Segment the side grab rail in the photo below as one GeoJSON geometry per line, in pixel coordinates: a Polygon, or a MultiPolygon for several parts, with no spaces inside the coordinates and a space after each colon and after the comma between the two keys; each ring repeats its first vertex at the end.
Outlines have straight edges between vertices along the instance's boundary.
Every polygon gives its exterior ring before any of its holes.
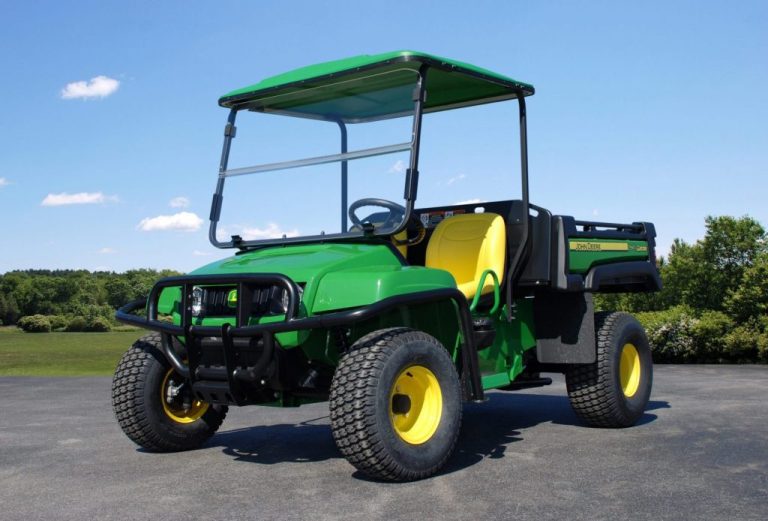
{"type": "Polygon", "coordinates": [[[494,295],[494,304],[488,314],[493,315],[497,312],[500,305],[500,286],[498,277],[494,270],[488,269],[482,273],[474,298],[470,306],[470,312],[475,312],[480,300],[482,290],[485,285],[485,281],[488,275],[491,275],[494,285],[493,289],[494,295]]]}

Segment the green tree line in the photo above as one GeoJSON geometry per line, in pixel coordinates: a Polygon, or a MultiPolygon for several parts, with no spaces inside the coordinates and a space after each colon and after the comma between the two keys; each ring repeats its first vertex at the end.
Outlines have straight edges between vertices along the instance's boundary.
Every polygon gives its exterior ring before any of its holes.
{"type": "Polygon", "coordinates": [[[707,217],[705,237],[692,244],[676,239],[667,258],[659,259],[659,268],[664,288],[658,293],[597,295],[596,307],[606,310],[619,310],[635,313],[646,328],[653,350],[655,360],[663,362],[768,362],[768,238],[762,224],[750,217],[707,217]]]}
{"type": "Polygon", "coordinates": [[[28,331],[68,330],[73,331],[108,331],[114,323],[113,318],[116,308],[130,301],[147,296],[152,286],[159,278],[180,274],[176,271],[141,269],[123,273],[103,272],[90,272],[86,270],[35,270],[13,271],[0,275],[0,321],[6,325],[16,324],[28,331]]]}

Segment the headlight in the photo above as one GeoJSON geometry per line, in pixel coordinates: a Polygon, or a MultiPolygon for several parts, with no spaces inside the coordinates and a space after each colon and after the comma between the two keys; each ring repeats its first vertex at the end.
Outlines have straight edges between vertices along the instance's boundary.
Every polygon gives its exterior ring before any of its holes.
{"type": "MultiPolygon", "coordinates": [[[[289,304],[289,295],[288,291],[279,287],[274,287],[270,289],[269,302],[269,314],[279,315],[287,313],[289,304]]],[[[303,288],[298,285],[298,293],[297,297],[300,302],[303,294],[303,288]]]]}
{"type": "Polygon", "coordinates": [[[195,286],[192,291],[192,304],[191,308],[192,316],[197,317],[201,316],[204,310],[203,299],[203,289],[199,287],[195,286]]]}
{"type": "MultiPolygon", "coordinates": [[[[213,286],[204,288],[196,286],[192,288],[191,311],[192,316],[196,318],[211,317],[227,317],[235,314],[238,304],[238,289],[229,287],[213,286]]],[[[251,313],[252,317],[283,315],[287,313],[289,302],[289,292],[281,287],[274,286],[254,289],[251,313]]],[[[298,286],[298,299],[301,300],[303,293],[303,286],[298,286]]]]}

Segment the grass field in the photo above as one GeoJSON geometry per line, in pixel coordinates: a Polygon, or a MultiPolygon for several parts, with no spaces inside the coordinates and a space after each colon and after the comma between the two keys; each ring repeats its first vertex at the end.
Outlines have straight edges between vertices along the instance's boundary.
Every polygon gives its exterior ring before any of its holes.
{"type": "Polygon", "coordinates": [[[25,333],[14,327],[0,327],[0,376],[77,376],[112,375],[119,359],[131,344],[145,332],[140,330],[127,332],[89,333],[25,333]]]}

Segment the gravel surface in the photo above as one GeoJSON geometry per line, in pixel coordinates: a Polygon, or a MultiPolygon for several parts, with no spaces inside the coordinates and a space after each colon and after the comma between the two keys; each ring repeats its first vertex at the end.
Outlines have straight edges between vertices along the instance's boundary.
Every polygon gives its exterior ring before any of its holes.
{"type": "Polygon", "coordinates": [[[487,403],[465,405],[463,430],[455,454],[442,474],[420,482],[399,484],[373,482],[355,471],[338,453],[331,436],[326,403],[290,409],[259,407],[232,408],[221,430],[204,448],[188,453],[154,454],[141,451],[120,432],[110,408],[110,378],[0,378],[0,520],[19,520],[238,519],[557,519],[561,520],[642,519],[760,519],[768,519],[768,366],[657,366],[650,408],[637,426],[621,430],[594,429],[581,425],[571,411],[561,376],[546,388],[507,393],[491,392],[487,403]]]}

